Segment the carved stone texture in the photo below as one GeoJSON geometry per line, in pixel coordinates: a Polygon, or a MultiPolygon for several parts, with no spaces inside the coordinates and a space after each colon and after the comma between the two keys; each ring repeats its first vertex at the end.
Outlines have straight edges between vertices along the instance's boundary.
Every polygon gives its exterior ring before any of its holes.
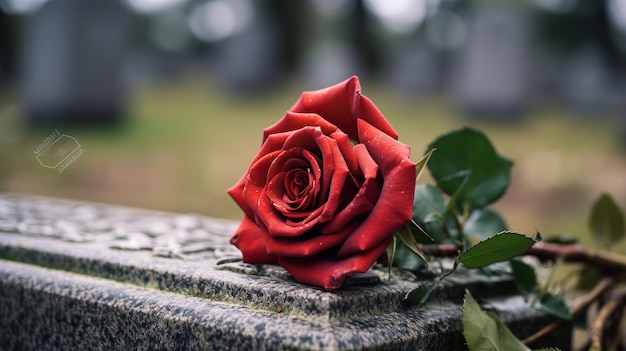
{"type": "Polygon", "coordinates": [[[225,349],[250,350],[286,350],[305,349],[328,350],[378,349],[435,350],[463,349],[464,341],[460,329],[461,303],[465,289],[469,289],[485,306],[497,312],[519,336],[527,336],[547,322],[542,315],[528,307],[523,298],[517,295],[505,264],[488,275],[461,269],[432,294],[432,302],[421,308],[405,306],[402,299],[409,290],[431,280],[436,271],[417,276],[405,271],[395,271],[389,282],[385,268],[376,266],[368,272],[351,278],[343,288],[330,292],[297,283],[279,266],[242,264],[240,253],[227,242],[237,226],[237,222],[194,215],[181,215],[121,207],[11,194],[0,194],[0,343],[2,350],[77,349],[174,349],[197,350],[225,349]]]}

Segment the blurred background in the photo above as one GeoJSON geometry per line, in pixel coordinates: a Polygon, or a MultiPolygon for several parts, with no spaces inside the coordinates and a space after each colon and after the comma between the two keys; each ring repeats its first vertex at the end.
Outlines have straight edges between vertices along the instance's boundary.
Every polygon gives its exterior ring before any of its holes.
{"type": "MultiPolygon", "coordinates": [[[[0,0],[0,190],[239,219],[243,214],[225,193],[240,177],[260,146],[262,129],[278,120],[304,90],[315,90],[360,75],[364,94],[373,100],[399,132],[401,141],[411,146],[416,161],[435,137],[452,129],[471,125],[486,132],[499,151],[515,162],[510,189],[495,207],[504,214],[511,229],[532,235],[538,229],[545,236],[564,234],[587,237],[589,209],[602,192],[608,192],[626,209],[626,0],[527,0],[523,1],[439,0],[317,0],[297,1],[259,0],[0,0]]],[[[626,253],[626,244],[614,249],[626,253]]]]}

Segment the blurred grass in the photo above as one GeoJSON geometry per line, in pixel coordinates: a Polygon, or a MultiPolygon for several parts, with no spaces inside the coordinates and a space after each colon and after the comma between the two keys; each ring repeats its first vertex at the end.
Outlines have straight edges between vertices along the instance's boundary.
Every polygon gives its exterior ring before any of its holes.
{"type": "MultiPolygon", "coordinates": [[[[75,137],[87,152],[60,175],[57,170],[42,167],[35,158],[34,150],[53,129],[25,133],[16,128],[10,134],[14,137],[0,140],[0,191],[20,192],[181,212],[194,212],[212,216],[239,219],[242,213],[226,194],[226,189],[234,184],[243,173],[260,145],[262,130],[278,120],[295,101],[303,89],[296,83],[285,84],[279,91],[252,97],[236,97],[225,94],[209,82],[191,79],[142,89],[134,94],[128,122],[121,128],[78,129],[58,128],[61,132],[75,137]]],[[[549,106],[535,108],[524,120],[508,123],[467,120],[460,117],[448,101],[440,98],[414,98],[375,86],[364,85],[364,94],[373,100],[400,134],[400,140],[412,147],[414,160],[418,159],[430,141],[440,134],[467,125],[481,129],[490,137],[497,149],[515,162],[512,183],[509,191],[495,207],[503,213],[511,229],[532,235],[538,229],[545,236],[555,233],[567,233],[580,237],[589,245],[587,214],[594,200],[603,192],[611,193],[622,207],[626,208],[626,162],[615,138],[616,122],[605,116],[571,118],[565,111],[549,106]]],[[[5,95],[0,100],[0,123],[7,118],[13,97],[5,95]]],[[[615,250],[626,253],[626,242],[615,250]]],[[[427,175],[420,181],[430,181],[427,175]]]]}

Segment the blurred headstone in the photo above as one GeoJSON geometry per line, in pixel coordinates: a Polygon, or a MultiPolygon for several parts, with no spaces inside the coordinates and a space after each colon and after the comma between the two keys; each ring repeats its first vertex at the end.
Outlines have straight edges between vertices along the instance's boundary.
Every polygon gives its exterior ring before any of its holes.
{"type": "Polygon", "coordinates": [[[304,40],[308,43],[303,56],[301,72],[306,84],[307,89],[317,89],[333,85],[354,75],[362,75],[364,71],[364,60],[359,54],[355,41],[357,24],[357,15],[356,11],[357,1],[353,0],[343,0],[339,1],[327,0],[308,0],[311,9],[308,13],[307,23],[309,27],[304,40]]]}
{"type": "Polygon", "coordinates": [[[573,55],[566,60],[564,72],[561,82],[561,90],[565,104],[577,112],[584,114],[603,113],[616,113],[623,114],[626,110],[626,76],[607,65],[599,51],[591,49],[584,49],[573,55]]]}
{"type": "Polygon", "coordinates": [[[22,97],[27,120],[33,126],[71,124],[87,125],[116,123],[121,121],[125,110],[126,88],[124,72],[125,59],[130,31],[131,17],[126,7],[118,0],[55,0],[48,2],[28,20],[24,43],[22,81],[22,97]]]}
{"type": "Polygon", "coordinates": [[[222,85],[228,89],[237,92],[253,92],[268,89],[279,79],[281,72],[281,43],[279,38],[280,34],[277,29],[277,24],[269,18],[257,13],[255,17],[245,29],[216,44],[213,60],[215,74],[222,85]]]}
{"type": "Polygon", "coordinates": [[[310,55],[307,55],[303,62],[303,74],[307,85],[307,89],[320,89],[337,83],[348,78],[353,75],[359,75],[362,71],[361,63],[354,48],[348,43],[340,41],[334,41],[328,40],[320,43],[312,48],[310,55]]]}
{"type": "Polygon", "coordinates": [[[18,37],[17,32],[18,25],[17,16],[11,16],[3,10],[0,5],[0,93],[4,89],[13,84],[15,77],[15,71],[16,61],[15,52],[16,50],[18,37]]]}
{"type": "Polygon", "coordinates": [[[526,17],[520,8],[510,5],[496,5],[489,3],[476,8],[474,12],[469,19],[469,38],[459,58],[458,75],[456,79],[456,98],[463,112],[473,117],[491,117],[501,119],[517,117],[527,108],[529,49],[530,32],[526,17]]]}
{"type": "Polygon", "coordinates": [[[6,59],[7,35],[7,15],[3,12],[0,7],[0,93],[6,84],[5,82],[6,68],[5,69],[6,63],[6,59]]]}
{"type": "Polygon", "coordinates": [[[433,93],[437,91],[441,88],[442,80],[442,73],[441,56],[434,48],[423,43],[416,42],[404,47],[399,48],[392,53],[383,67],[382,74],[385,82],[392,87],[401,90],[425,95],[433,93]]]}

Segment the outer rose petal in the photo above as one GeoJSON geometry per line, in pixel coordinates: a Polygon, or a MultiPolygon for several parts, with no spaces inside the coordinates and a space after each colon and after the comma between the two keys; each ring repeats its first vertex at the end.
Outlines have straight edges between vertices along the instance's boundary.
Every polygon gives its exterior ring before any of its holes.
{"type": "Polygon", "coordinates": [[[416,174],[415,164],[409,158],[410,148],[378,130],[367,122],[358,120],[360,138],[375,162],[379,165],[383,180],[383,186],[380,196],[373,209],[361,225],[343,244],[338,253],[339,257],[348,256],[362,251],[366,251],[378,246],[380,242],[391,237],[394,232],[411,220],[416,174]]]}
{"type": "MultiPolygon", "coordinates": [[[[248,204],[244,197],[244,188],[249,178],[249,169],[246,172],[234,186],[230,188],[227,192],[240,207],[248,217],[254,217],[253,209],[248,204]]],[[[290,135],[290,133],[281,133],[272,135],[272,137],[265,140],[257,154],[251,162],[249,167],[253,165],[261,158],[273,151],[279,150],[290,135]]]]}
{"type": "Polygon", "coordinates": [[[279,257],[278,261],[292,276],[297,282],[321,287],[327,290],[333,290],[339,288],[344,283],[345,279],[351,276],[355,273],[362,273],[367,271],[385,250],[392,240],[391,235],[389,238],[370,250],[345,258],[340,258],[324,257],[323,253],[317,256],[293,258],[291,257],[279,257]]]}
{"type": "MultiPolygon", "coordinates": [[[[288,112],[277,122],[264,130],[264,141],[275,133],[281,133],[293,131],[306,127],[319,127],[323,134],[331,137],[336,140],[346,160],[346,162],[351,172],[358,172],[357,168],[356,159],[349,151],[352,147],[348,136],[334,125],[325,120],[322,116],[312,113],[302,113],[288,112]]],[[[284,144],[287,145],[289,141],[284,144]]]]}
{"type": "Polygon", "coordinates": [[[328,121],[320,115],[313,113],[297,113],[288,111],[283,117],[273,125],[265,129],[263,133],[263,142],[272,135],[279,133],[294,131],[304,127],[320,127],[323,134],[328,135],[337,130],[337,126],[328,121]]]}
{"type": "Polygon", "coordinates": [[[299,99],[289,110],[290,112],[315,113],[321,116],[329,122],[335,125],[352,139],[359,141],[359,136],[357,124],[357,119],[363,119],[383,132],[397,140],[398,135],[383,115],[373,103],[367,98],[361,94],[361,87],[358,77],[354,76],[343,82],[327,88],[315,91],[303,92],[299,99]]]}
{"type": "Polygon", "coordinates": [[[261,264],[265,263],[272,264],[277,264],[277,256],[268,254],[265,248],[264,238],[265,230],[255,224],[255,222],[246,216],[243,219],[237,230],[230,239],[230,243],[236,246],[243,253],[243,261],[248,263],[261,264]]]}
{"type": "Polygon", "coordinates": [[[374,162],[363,144],[354,145],[354,152],[357,156],[360,167],[364,174],[364,180],[359,189],[358,192],[346,207],[334,215],[332,220],[325,224],[320,231],[325,234],[334,232],[340,230],[356,217],[369,214],[374,206],[382,188],[382,180],[377,177],[378,173],[378,165],[374,162]]]}
{"type": "Polygon", "coordinates": [[[340,245],[354,230],[358,223],[353,224],[345,227],[340,231],[331,234],[323,235],[315,235],[309,238],[295,238],[297,239],[271,236],[265,236],[265,243],[267,252],[278,256],[291,257],[302,257],[311,256],[340,245]]]}

